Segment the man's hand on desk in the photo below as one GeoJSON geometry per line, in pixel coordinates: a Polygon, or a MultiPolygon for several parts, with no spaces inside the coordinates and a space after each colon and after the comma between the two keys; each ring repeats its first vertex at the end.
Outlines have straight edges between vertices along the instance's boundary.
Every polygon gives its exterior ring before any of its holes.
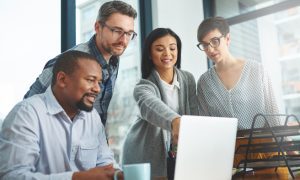
{"type": "MultiPolygon", "coordinates": [[[[105,180],[112,180],[114,177],[114,173],[116,170],[114,169],[112,164],[109,165],[100,167],[96,167],[88,170],[87,171],[75,172],[72,177],[72,180],[87,180],[85,179],[94,180],[100,180],[98,179],[105,180]]],[[[123,173],[120,171],[118,174],[118,180],[123,180],[123,173]]]]}

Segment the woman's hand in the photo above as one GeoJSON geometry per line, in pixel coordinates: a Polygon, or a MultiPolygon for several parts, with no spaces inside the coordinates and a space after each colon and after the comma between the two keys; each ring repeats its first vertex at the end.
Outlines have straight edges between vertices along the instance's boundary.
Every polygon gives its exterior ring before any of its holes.
{"type": "Polygon", "coordinates": [[[176,117],[178,118],[173,119],[171,124],[172,130],[172,143],[173,145],[177,145],[178,143],[179,132],[180,124],[180,117],[176,117]]]}

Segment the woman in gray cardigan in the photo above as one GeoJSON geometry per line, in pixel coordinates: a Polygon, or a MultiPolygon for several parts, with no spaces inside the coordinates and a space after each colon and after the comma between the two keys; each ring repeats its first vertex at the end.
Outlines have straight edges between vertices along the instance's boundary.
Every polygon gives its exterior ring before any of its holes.
{"type": "Polygon", "coordinates": [[[145,41],[142,57],[141,67],[142,71],[142,78],[139,83],[135,86],[134,93],[134,97],[140,110],[140,116],[134,123],[130,129],[125,141],[123,152],[123,164],[142,163],[148,162],[151,163],[151,173],[152,177],[159,176],[167,176],[167,161],[168,151],[171,143],[176,144],[177,142],[181,115],[198,115],[199,113],[197,102],[196,89],[196,85],[195,80],[192,74],[186,71],[180,70],[181,56],[181,40],[173,31],[167,28],[157,28],[149,34],[145,41]]]}

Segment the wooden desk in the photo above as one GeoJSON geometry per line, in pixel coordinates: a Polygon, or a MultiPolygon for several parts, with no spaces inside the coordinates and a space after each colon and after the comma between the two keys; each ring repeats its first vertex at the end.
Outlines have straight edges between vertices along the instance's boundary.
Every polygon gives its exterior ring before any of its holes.
{"type": "MultiPolygon", "coordinates": [[[[278,168],[276,173],[274,168],[273,168],[258,170],[251,172],[246,173],[243,177],[242,173],[234,175],[232,179],[235,180],[254,180],[252,179],[259,180],[269,180],[267,179],[276,180],[288,180],[292,179],[292,178],[289,173],[287,168],[283,167],[285,168],[278,168]]],[[[300,172],[296,175],[295,179],[296,179],[300,180],[300,172]]]]}
{"type": "MultiPolygon", "coordinates": [[[[289,173],[287,168],[283,167],[285,168],[278,168],[276,173],[274,168],[273,168],[258,170],[251,172],[248,173],[243,176],[240,172],[240,174],[235,174],[232,178],[232,180],[292,180],[292,178],[289,173]]],[[[154,177],[154,179],[152,180],[167,180],[167,177],[154,177]]],[[[299,173],[296,175],[295,180],[300,180],[300,170],[299,173]]],[[[201,175],[200,176],[201,178],[201,175]]]]}

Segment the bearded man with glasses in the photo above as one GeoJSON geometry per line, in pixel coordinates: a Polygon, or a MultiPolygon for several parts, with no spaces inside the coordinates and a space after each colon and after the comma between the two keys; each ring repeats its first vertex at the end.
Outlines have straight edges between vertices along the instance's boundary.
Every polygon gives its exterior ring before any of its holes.
{"type": "MultiPolygon", "coordinates": [[[[134,39],[137,35],[134,31],[134,21],[137,16],[136,10],[130,5],[122,1],[111,1],[105,3],[100,7],[94,27],[95,33],[88,42],[80,44],[70,49],[85,52],[90,54],[96,58],[102,67],[102,73],[103,81],[100,85],[101,87],[101,91],[94,104],[95,109],[97,110],[101,118],[103,125],[105,125],[107,118],[107,111],[112,95],[118,72],[119,64],[119,56],[123,54],[130,41],[134,39]]],[[[56,56],[55,58],[47,62],[42,72],[36,80],[31,86],[29,91],[25,94],[24,98],[27,98],[35,94],[43,93],[51,83],[52,75],[52,69],[57,59],[56,56]]]]}
{"type": "MultiPolygon", "coordinates": [[[[238,119],[238,130],[250,129],[255,115],[259,113],[266,114],[278,114],[278,108],[273,91],[271,82],[262,64],[254,60],[247,60],[242,58],[238,58],[232,55],[229,49],[231,39],[229,30],[229,26],[225,19],[221,17],[213,17],[204,20],[199,26],[198,31],[197,38],[199,42],[197,46],[200,50],[204,52],[207,56],[214,64],[208,71],[201,75],[197,83],[197,91],[198,101],[203,115],[221,117],[234,117],[238,119]]],[[[252,158],[270,157],[273,153],[257,153],[252,155],[252,158]]],[[[269,120],[271,126],[279,125],[280,123],[277,117],[269,120]]],[[[242,155],[236,155],[234,161],[235,166],[237,166],[238,162],[245,157],[242,155]]],[[[265,127],[265,122],[257,122],[255,127],[265,127]]],[[[244,141],[237,140],[236,146],[247,143],[247,139],[244,141]]],[[[260,139],[259,141],[264,141],[269,142],[273,140],[269,139],[260,139]]]]}

